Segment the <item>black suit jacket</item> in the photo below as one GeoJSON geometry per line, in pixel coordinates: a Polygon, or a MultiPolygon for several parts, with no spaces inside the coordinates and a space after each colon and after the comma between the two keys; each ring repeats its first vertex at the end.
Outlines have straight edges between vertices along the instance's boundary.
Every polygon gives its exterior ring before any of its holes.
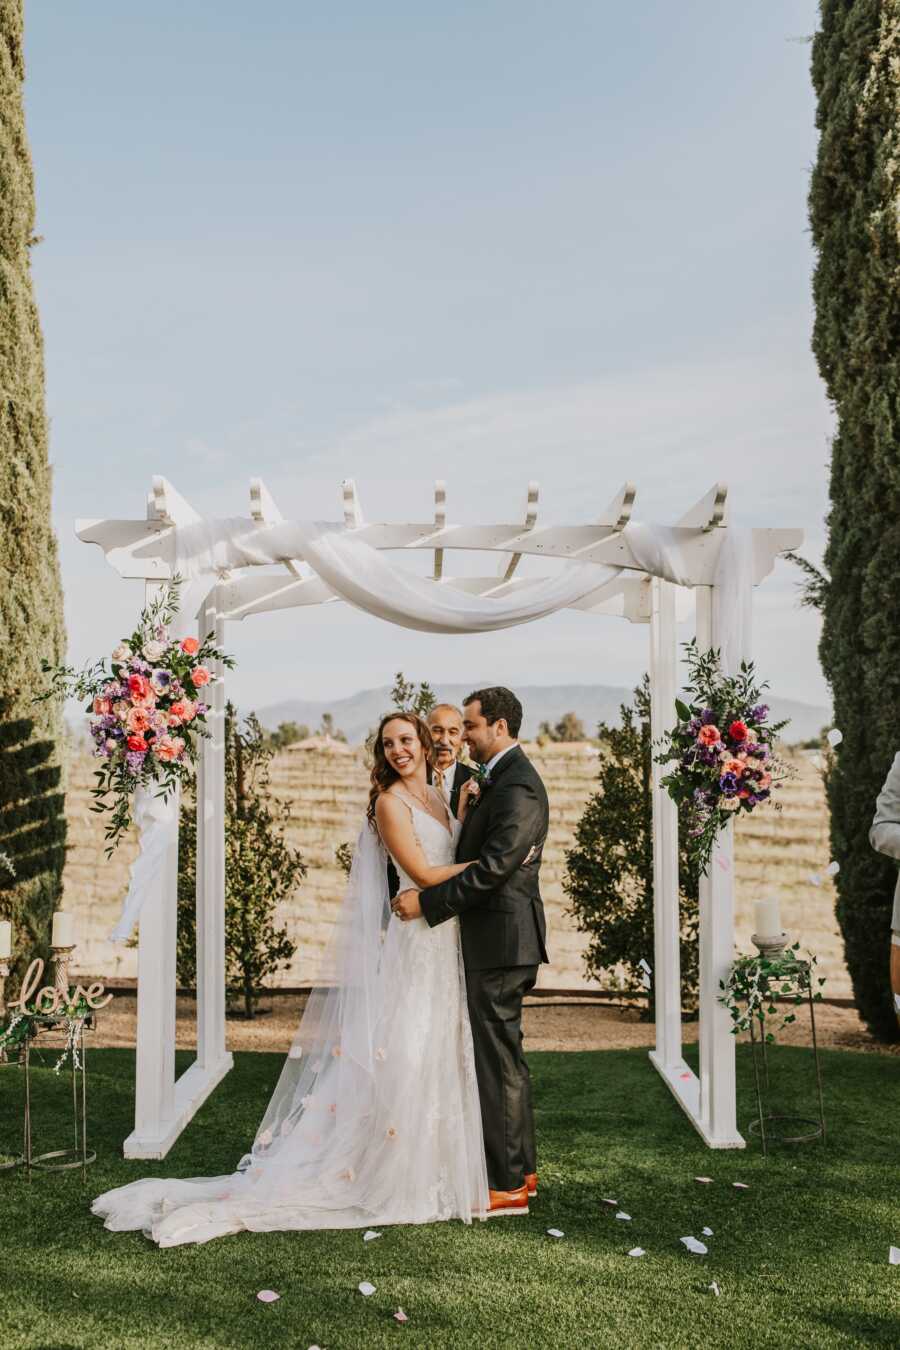
{"type": "MultiPolygon", "coordinates": [[[[455,765],[455,771],[451,787],[450,802],[449,807],[451,814],[455,817],[458,811],[460,792],[462,786],[466,781],[474,776],[474,769],[457,761],[455,765]]],[[[399,878],[392,860],[388,858],[387,872],[388,876],[389,897],[393,900],[399,889],[399,878]]]]}
{"type": "Polygon", "coordinates": [[[541,777],[518,745],[506,752],[496,766],[478,804],[470,805],[458,842],[457,861],[474,863],[455,877],[421,891],[420,902],[425,919],[431,927],[454,916],[459,916],[464,964],[469,971],[537,964],[548,960],[545,943],[546,923],[539,887],[539,869],[549,826],[549,802],[541,777]]]}

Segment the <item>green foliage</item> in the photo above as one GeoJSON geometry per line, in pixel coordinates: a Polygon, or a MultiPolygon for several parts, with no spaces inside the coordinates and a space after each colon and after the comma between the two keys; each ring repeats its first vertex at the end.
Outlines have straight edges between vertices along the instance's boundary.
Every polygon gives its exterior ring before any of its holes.
{"type": "Polygon", "coordinates": [[[347,878],[349,878],[353,859],[353,845],[348,840],[335,847],[334,852],[336,862],[347,878]]]}
{"type": "Polygon", "coordinates": [[[427,719],[428,715],[435,706],[437,701],[434,692],[429,684],[423,681],[417,685],[406,680],[402,672],[398,672],[395,677],[395,682],[391,692],[391,708],[415,713],[423,719],[427,719]]]}
{"type": "MultiPolygon", "coordinates": [[[[291,896],[307,871],[300,855],[285,840],[285,825],[290,815],[290,803],[275,801],[269,785],[269,766],[273,752],[254,713],[240,730],[232,704],[226,710],[225,874],[226,986],[232,1003],[242,1002],[245,1016],[253,1017],[266,979],[291,961],[296,948],[283,927],[277,927],[276,907],[291,896]]],[[[182,985],[196,985],[196,811],[194,801],[187,796],[181,810],[179,851],[178,920],[178,979],[182,985]]]]}
{"type": "MultiPolygon", "coordinates": [[[[576,830],[574,847],[568,851],[564,888],[579,930],[591,935],[585,957],[586,975],[610,985],[615,971],[621,973],[627,992],[642,992],[641,958],[652,965],[653,951],[652,755],[649,681],[647,675],[634,692],[634,703],[622,705],[620,727],[601,723],[598,729],[602,750],[597,792],[589,799],[576,830]]],[[[679,857],[682,996],[685,1008],[696,1009],[698,989],[698,877],[683,843],[679,857]]]]}
{"type": "Polygon", "coordinates": [[[306,739],[310,736],[310,728],[306,725],[290,721],[280,723],[275,731],[265,733],[265,742],[268,747],[277,752],[293,744],[306,739]]]}
{"type": "MultiPolygon", "coordinates": [[[[795,943],[784,952],[774,956],[750,955],[739,958],[734,962],[728,980],[719,982],[720,994],[719,1001],[728,1010],[732,1020],[732,1035],[751,1030],[751,1023],[758,1023],[761,1036],[769,1043],[775,1042],[775,1033],[767,1028],[767,1017],[778,1017],[780,1005],[793,1009],[804,1004],[808,999],[818,958],[810,952],[806,961],[798,957],[800,943],[795,943]]],[[[781,1020],[775,1030],[780,1030],[796,1021],[796,1011],[781,1012],[781,1020]]],[[[826,983],[824,977],[817,977],[813,1001],[822,1001],[821,987],[826,983]]]]}
{"type": "Polygon", "coordinates": [[[319,728],[317,734],[328,738],[346,743],[347,739],[346,735],[344,731],[334,726],[334,721],[333,714],[326,712],[322,716],[319,728]]]}
{"type": "Polygon", "coordinates": [[[889,985],[887,956],[896,866],[872,850],[867,840],[876,798],[898,746],[897,727],[900,722],[900,589],[896,583],[900,545],[900,235],[896,216],[900,191],[900,64],[897,46],[900,0],[821,0],[821,27],[813,42],[812,65],[820,140],[809,193],[810,222],[817,259],[814,280],[815,320],[812,345],[836,415],[837,429],[832,445],[826,568],[830,578],[825,595],[820,658],[832,690],[835,723],[843,733],[843,744],[827,780],[833,856],[840,862],[836,911],[857,1006],[870,1031],[887,1042],[900,1038],[889,985]]]}
{"type": "Polygon", "coordinates": [[[51,522],[51,478],[44,390],[43,342],[31,278],[29,249],[34,241],[34,182],[23,109],[23,6],[20,0],[2,0],[0,7],[0,255],[0,761],[0,850],[10,856],[16,879],[0,878],[0,917],[13,920],[15,973],[20,976],[32,955],[47,956],[51,914],[58,907],[65,853],[62,709],[54,704],[32,705],[41,687],[41,659],[59,663],[65,656],[63,605],[56,541],[51,522]]]}
{"type": "Polygon", "coordinates": [[[539,739],[545,739],[552,742],[563,743],[581,742],[587,739],[583,723],[573,711],[564,714],[562,718],[553,726],[547,720],[540,724],[538,735],[539,739]]]}

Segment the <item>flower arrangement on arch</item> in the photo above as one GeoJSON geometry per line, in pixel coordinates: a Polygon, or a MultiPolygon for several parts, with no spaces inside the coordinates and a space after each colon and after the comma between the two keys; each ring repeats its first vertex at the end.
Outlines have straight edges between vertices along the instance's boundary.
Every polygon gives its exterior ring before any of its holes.
{"type": "Polygon", "coordinates": [[[736,815],[750,812],[771,799],[772,793],[789,774],[774,750],[775,740],[787,722],[769,723],[770,708],[761,700],[768,683],[759,683],[753,663],[742,663],[736,677],[722,674],[719,651],[700,653],[694,640],[686,644],[688,679],[685,690],[688,701],[676,700],[677,724],[663,739],[657,762],[675,764],[661,782],[676,803],[686,804],[692,821],[687,850],[701,872],[707,871],[718,832],[736,815]]]}
{"type": "Polygon", "coordinates": [[[80,670],[43,662],[42,668],[50,677],[50,688],[35,700],[72,697],[89,700],[86,707],[97,766],[93,812],[112,812],[106,831],[109,857],[131,824],[133,794],[138,787],[160,789],[156,794],[166,799],[197,758],[201,738],[208,736],[206,691],[213,679],[212,669],[216,663],[232,669],[235,662],[215,645],[213,633],[202,640],[191,636],[178,639],[169,633],[177,612],[180,581],[176,576],[157,599],[143,609],[132,635],[122,640],[109,657],[80,670]]]}

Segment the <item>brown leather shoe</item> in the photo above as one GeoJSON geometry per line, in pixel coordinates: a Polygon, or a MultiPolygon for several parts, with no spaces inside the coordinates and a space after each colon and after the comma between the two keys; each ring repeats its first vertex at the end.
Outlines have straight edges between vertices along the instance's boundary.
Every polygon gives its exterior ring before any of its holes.
{"type": "Polygon", "coordinates": [[[520,1188],[508,1191],[489,1190],[489,1205],[487,1217],[495,1217],[528,1213],[528,1186],[524,1183],[520,1188]]]}
{"type": "Polygon", "coordinates": [[[527,1174],[525,1178],[529,1199],[537,1196],[538,1190],[538,1178],[536,1173],[527,1174]]]}

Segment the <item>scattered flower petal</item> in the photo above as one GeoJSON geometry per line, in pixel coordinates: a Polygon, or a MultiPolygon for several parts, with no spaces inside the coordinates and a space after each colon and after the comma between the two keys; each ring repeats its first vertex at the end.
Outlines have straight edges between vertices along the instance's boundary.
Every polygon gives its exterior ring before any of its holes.
{"type": "Polygon", "coordinates": [[[631,1221],[631,1216],[621,1210],[616,1213],[615,1218],[618,1220],[627,1221],[631,1221]]]}
{"type": "Polygon", "coordinates": [[[619,1202],[615,1199],[603,1198],[601,1202],[604,1205],[615,1208],[618,1208],[619,1202]]]}
{"type": "Polygon", "coordinates": [[[900,1265],[900,1247],[890,1246],[889,1249],[889,1264],[894,1265],[900,1265]]]}
{"type": "Polygon", "coordinates": [[[640,1247],[635,1247],[628,1252],[628,1257],[641,1257],[645,1254],[645,1250],[640,1247]]]}
{"type": "Polygon", "coordinates": [[[685,1080],[690,1080],[694,1076],[690,1071],[684,1072],[680,1074],[680,1079],[685,1080]]]}
{"type": "Polygon", "coordinates": [[[821,878],[818,874],[810,873],[807,878],[810,884],[817,886],[821,886],[821,878]]]}
{"type": "Polygon", "coordinates": [[[747,1183],[739,1182],[733,1182],[733,1187],[737,1189],[748,1189],[750,1188],[747,1183]]]}
{"type": "Polygon", "coordinates": [[[708,1227],[704,1227],[702,1230],[703,1236],[713,1236],[714,1234],[712,1229],[708,1227]]]}
{"type": "Polygon", "coordinates": [[[276,1292],[272,1290],[264,1289],[257,1293],[257,1300],[264,1303],[272,1303],[280,1299],[280,1295],[276,1292]]]}
{"type": "Polygon", "coordinates": [[[645,959],[643,957],[638,964],[639,968],[646,972],[648,975],[652,973],[652,969],[645,959]]]}
{"type": "Polygon", "coordinates": [[[828,732],[826,738],[829,744],[833,747],[839,746],[843,739],[843,734],[838,728],[834,728],[828,732]]]}
{"type": "Polygon", "coordinates": [[[394,1319],[399,1323],[405,1323],[409,1320],[407,1315],[402,1308],[398,1308],[393,1315],[394,1319]]]}
{"type": "Polygon", "coordinates": [[[834,876],[838,874],[840,870],[840,865],[836,860],[832,860],[825,870],[827,876],[834,876]]]}
{"type": "Polygon", "coordinates": [[[686,1236],[679,1239],[691,1254],[707,1254],[708,1250],[705,1244],[701,1242],[692,1236],[686,1236]]]}
{"type": "Polygon", "coordinates": [[[693,1179],[696,1181],[703,1184],[710,1184],[713,1182],[713,1178],[704,1176],[697,1176],[693,1179]]]}
{"type": "Polygon", "coordinates": [[[363,1235],[363,1241],[367,1242],[382,1237],[382,1233],[374,1230],[367,1230],[363,1235]]]}
{"type": "Polygon", "coordinates": [[[641,983],[642,987],[646,990],[650,990],[652,986],[650,976],[646,973],[642,975],[641,983]]]}
{"type": "Polygon", "coordinates": [[[555,1228],[551,1228],[546,1230],[548,1235],[556,1239],[563,1238],[565,1235],[563,1231],[555,1228]]]}
{"type": "Polygon", "coordinates": [[[714,1293],[715,1297],[720,1295],[720,1290],[718,1284],[714,1281],[708,1287],[710,1291],[714,1293]]]}
{"type": "Polygon", "coordinates": [[[728,859],[721,856],[716,856],[716,863],[723,872],[728,872],[730,869],[730,865],[728,859]]]}
{"type": "Polygon", "coordinates": [[[376,1292],[376,1287],[368,1281],[363,1281],[358,1286],[358,1291],[365,1297],[370,1296],[376,1292]]]}

